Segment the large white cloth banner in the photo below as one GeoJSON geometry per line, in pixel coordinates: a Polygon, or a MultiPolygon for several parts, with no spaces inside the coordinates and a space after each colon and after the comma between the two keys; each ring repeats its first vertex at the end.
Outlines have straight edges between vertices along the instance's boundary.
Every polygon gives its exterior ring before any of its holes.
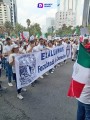
{"type": "Polygon", "coordinates": [[[51,69],[57,64],[64,61],[65,60],[69,58],[71,58],[71,46],[69,45],[68,44],[67,48],[62,45],[60,46],[58,46],[49,50],[47,50],[36,52],[31,53],[27,54],[23,54],[15,57],[15,65],[16,71],[17,83],[17,87],[18,89],[29,85],[30,84],[42,75],[51,69]]]}

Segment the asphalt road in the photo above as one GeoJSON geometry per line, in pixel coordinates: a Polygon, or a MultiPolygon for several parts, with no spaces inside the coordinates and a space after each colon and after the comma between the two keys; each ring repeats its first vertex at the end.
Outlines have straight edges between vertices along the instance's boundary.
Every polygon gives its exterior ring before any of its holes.
{"type": "Polygon", "coordinates": [[[35,87],[30,87],[32,86],[27,87],[27,92],[23,92],[24,99],[22,100],[17,99],[16,95],[17,95],[15,87],[15,84],[14,87],[9,87],[8,88],[7,81],[5,77],[3,76],[2,78],[4,87],[5,86],[7,86],[7,91],[3,93],[0,93],[0,120],[76,120],[76,116],[77,102],[75,99],[68,98],[67,96],[67,92],[70,82],[72,71],[72,66],[73,64],[70,60],[68,63],[63,65],[64,66],[59,67],[55,70],[54,74],[50,74],[49,76],[45,76],[45,78],[43,79],[39,79],[37,85],[36,83],[35,87]]]}

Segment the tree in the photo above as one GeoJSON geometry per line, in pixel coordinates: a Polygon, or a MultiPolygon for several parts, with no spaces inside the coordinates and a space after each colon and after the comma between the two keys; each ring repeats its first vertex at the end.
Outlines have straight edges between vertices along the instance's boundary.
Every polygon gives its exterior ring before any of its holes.
{"type": "Polygon", "coordinates": [[[50,34],[51,33],[45,33],[45,37],[47,38],[50,34]]]}
{"type": "Polygon", "coordinates": [[[9,36],[10,34],[10,33],[13,29],[13,27],[10,21],[6,21],[4,25],[5,26],[5,30],[8,34],[9,36]]]}
{"type": "Polygon", "coordinates": [[[15,34],[17,34],[17,35],[21,32],[25,31],[27,29],[21,25],[22,24],[16,23],[15,30],[15,34]]]}
{"type": "Polygon", "coordinates": [[[37,34],[41,35],[42,34],[40,25],[38,23],[34,23],[36,24],[30,26],[30,34],[36,36],[37,34]]]}
{"type": "Polygon", "coordinates": [[[63,30],[67,29],[67,28],[66,24],[63,24],[62,28],[63,30]]]}
{"type": "Polygon", "coordinates": [[[4,26],[0,26],[0,34],[3,34],[5,31],[5,27],[4,26]]]}

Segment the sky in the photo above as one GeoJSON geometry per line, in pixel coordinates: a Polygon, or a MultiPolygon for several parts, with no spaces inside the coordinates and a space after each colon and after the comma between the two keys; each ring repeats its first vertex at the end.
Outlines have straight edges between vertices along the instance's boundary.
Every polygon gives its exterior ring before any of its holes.
{"type": "Polygon", "coordinates": [[[27,26],[26,21],[28,19],[32,20],[31,21],[31,24],[38,23],[39,23],[41,27],[44,27],[46,24],[46,18],[49,17],[55,17],[55,14],[57,10],[57,0],[17,0],[17,9],[18,19],[18,23],[22,24],[23,26],[27,26]],[[39,3],[43,3],[43,4],[47,3],[51,3],[53,5],[49,8],[38,8],[37,5],[39,3]]]}
{"type": "MultiPolygon", "coordinates": [[[[23,26],[27,26],[26,21],[28,19],[32,20],[31,21],[31,24],[38,23],[39,23],[42,29],[42,31],[46,31],[46,18],[51,17],[55,18],[55,14],[57,11],[57,0],[17,0],[17,9],[18,19],[18,23],[22,24],[23,26]],[[49,8],[38,8],[37,5],[39,3],[44,3],[42,4],[48,3],[46,4],[50,3],[53,5],[49,8]]],[[[81,25],[82,24],[82,20],[83,8],[84,0],[74,0],[73,1],[74,7],[73,12],[75,12],[76,11],[76,21],[77,25],[81,25]],[[77,4],[75,8],[75,6],[76,2],[77,1],[77,4]],[[75,10],[77,9],[77,11],[75,10]]],[[[64,0],[60,0],[60,10],[63,10],[64,6],[66,6],[65,8],[67,11],[68,7],[68,0],[64,0]]],[[[69,0],[70,2],[70,6],[72,5],[71,3],[72,0],[69,0]]]]}

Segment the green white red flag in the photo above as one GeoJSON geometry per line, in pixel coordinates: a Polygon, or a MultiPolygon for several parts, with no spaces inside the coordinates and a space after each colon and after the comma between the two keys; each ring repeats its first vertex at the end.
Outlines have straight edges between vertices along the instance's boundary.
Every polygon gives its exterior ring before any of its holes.
{"type": "Polygon", "coordinates": [[[68,91],[68,96],[70,97],[74,97],[79,98],[85,85],[90,85],[90,53],[88,52],[87,51],[81,43],[80,46],[77,60],[74,65],[73,68],[72,80],[68,91]]]}

